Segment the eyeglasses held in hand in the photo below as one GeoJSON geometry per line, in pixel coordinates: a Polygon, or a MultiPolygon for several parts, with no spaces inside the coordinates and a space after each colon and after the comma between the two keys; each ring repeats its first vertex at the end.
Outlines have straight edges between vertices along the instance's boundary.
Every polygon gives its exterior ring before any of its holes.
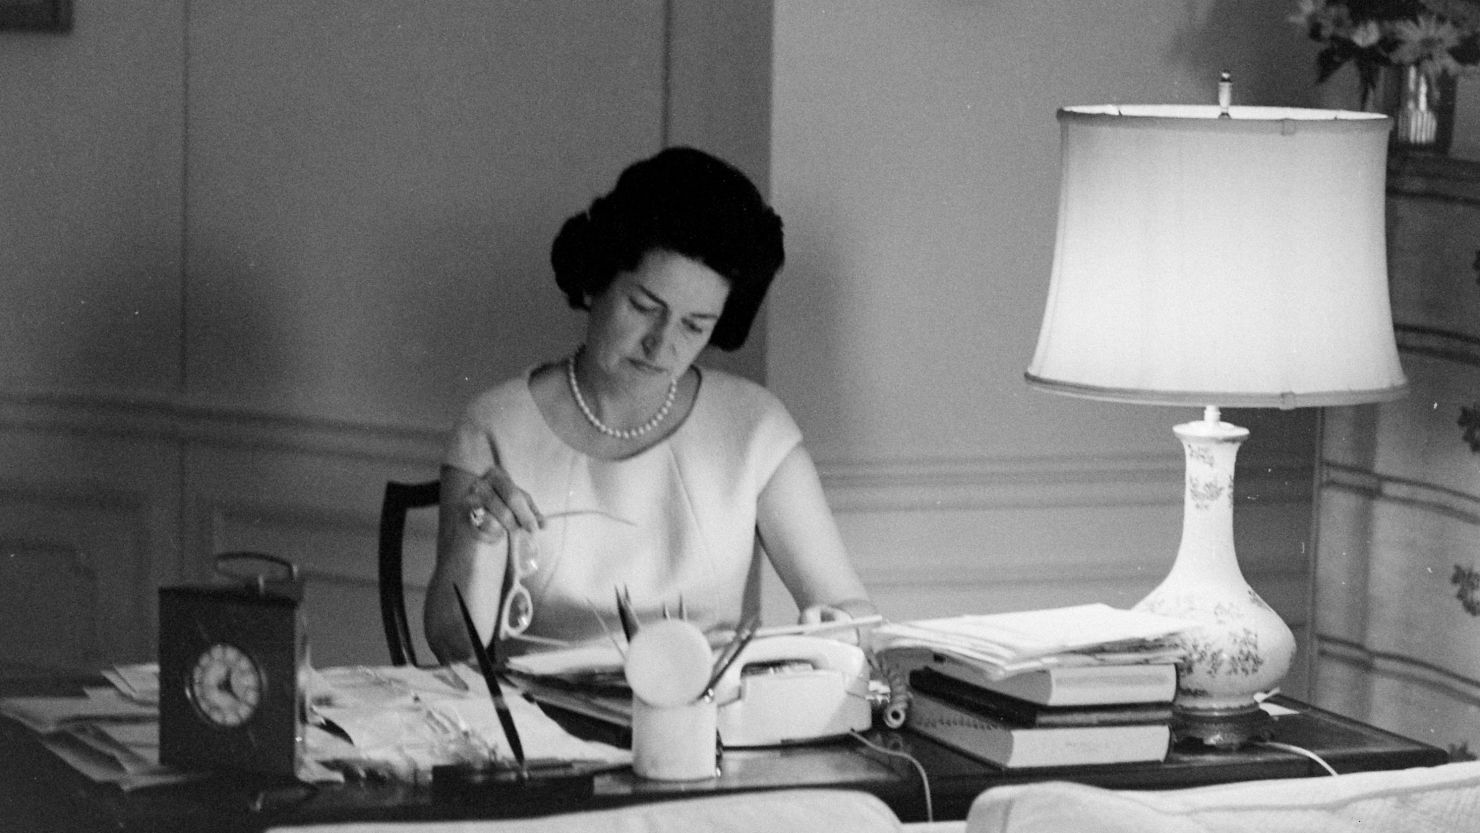
{"type": "MultiPolygon", "coordinates": [[[[500,607],[498,639],[522,635],[532,623],[534,615],[532,598],[523,580],[536,572],[539,566],[537,549],[532,533],[510,531],[506,529],[509,571],[512,577],[510,588],[500,607]]],[[[601,517],[630,526],[636,526],[633,522],[599,509],[578,509],[551,513],[542,517],[546,521],[570,516],[591,515],[601,517]]]]}

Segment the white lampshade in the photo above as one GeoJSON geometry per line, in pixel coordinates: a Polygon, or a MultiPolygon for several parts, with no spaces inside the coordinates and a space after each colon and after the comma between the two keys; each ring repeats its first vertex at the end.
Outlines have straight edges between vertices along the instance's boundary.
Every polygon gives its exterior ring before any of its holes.
{"type": "Polygon", "coordinates": [[[1407,387],[1394,342],[1387,283],[1384,211],[1388,120],[1375,114],[1268,107],[1221,108],[1217,106],[1103,106],[1061,108],[1062,180],[1054,264],[1042,329],[1026,380],[1039,388],[1092,398],[1150,403],[1282,407],[1342,405],[1396,398],[1407,387]]]}
{"type": "MultiPolygon", "coordinates": [[[[1407,386],[1396,351],[1388,294],[1384,214],[1388,118],[1373,114],[1265,107],[1111,106],[1062,108],[1062,176],[1055,260],[1037,351],[1025,375],[1030,385],[1054,392],[1117,401],[1204,405],[1203,419],[1173,428],[1185,451],[1183,534],[1172,569],[1136,607],[1198,623],[1176,637],[1186,653],[1180,663],[1172,732],[1216,746],[1236,746],[1268,734],[1268,717],[1258,706],[1259,695],[1279,686],[1296,653],[1293,632],[1241,576],[1233,536],[1235,456],[1248,430],[1221,420],[1219,406],[1283,407],[1344,405],[1397,398],[1407,386]]],[[[1231,82],[1220,81],[1220,100],[1231,100],[1231,82]]]]}

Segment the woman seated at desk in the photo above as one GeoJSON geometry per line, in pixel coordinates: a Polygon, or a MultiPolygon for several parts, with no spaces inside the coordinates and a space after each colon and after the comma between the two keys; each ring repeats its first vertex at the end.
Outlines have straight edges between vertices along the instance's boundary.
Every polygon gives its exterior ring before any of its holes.
{"type": "Polygon", "coordinates": [[[540,365],[475,397],[451,434],[442,471],[437,559],[424,612],[428,642],[444,662],[472,655],[453,589],[461,588],[480,634],[500,642],[500,656],[530,650],[547,640],[563,643],[602,639],[616,627],[616,591],[628,596],[640,620],[681,613],[705,631],[732,630],[759,610],[760,554],[769,558],[808,623],[871,614],[874,609],[848,557],[798,427],[776,397],[754,382],[693,364],[706,344],[730,351],[742,346],[767,289],[784,260],[781,221],[742,172],[694,148],[671,148],[627,168],[613,190],[564,223],[551,248],[555,279],[572,307],[588,311],[584,343],[564,358],[540,365]]]}

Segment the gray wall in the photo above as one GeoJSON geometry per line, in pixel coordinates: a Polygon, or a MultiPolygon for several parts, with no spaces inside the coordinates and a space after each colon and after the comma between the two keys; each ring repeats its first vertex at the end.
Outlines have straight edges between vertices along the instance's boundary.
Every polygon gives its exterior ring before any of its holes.
{"type": "MultiPolygon", "coordinates": [[[[767,183],[770,6],[651,0],[612,3],[361,0],[238,3],[227,0],[76,0],[74,30],[66,35],[0,32],[0,204],[7,208],[0,239],[0,462],[0,598],[13,656],[84,665],[153,655],[156,586],[206,576],[213,552],[255,548],[293,557],[310,576],[308,613],[318,662],[384,659],[373,592],[375,521],[384,480],[435,477],[442,435],[470,394],[531,364],[573,349],[583,320],[566,308],[548,273],[548,244],[562,221],[609,187],[626,163],[676,141],[708,147],[767,183]]],[[[717,361],[755,378],[763,374],[764,327],[752,346],[717,361]]],[[[428,567],[430,527],[419,525],[417,571],[428,567]]]]}
{"type": "MultiPolygon", "coordinates": [[[[802,422],[849,545],[885,613],[898,618],[1097,600],[1130,605],[1166,572],[1180,530],[1181,458],[1169,428],[1197,414],[1059,399],[1023,386],[1047,284],[1058,189],[1056,106],[1113,101],[1211,101],[1218,70],[1234,72],[1242,104],[1352,106],[1355,82],[1313,85],[1313,47],[1285,19],[1294,5],[1283,1],[854,0],[549,2],[332,0],[238,3],[227,0],[75,0],[76,30],[64,36],[0,33],[0,198],[8,217],[0,234],[0,540],[0,604],[26,613],[4,620],[16,656],[87,665],[152,656],[155,587],[205,575],[211,552],[256,547],[299,559],[310,575],[310,625],[318,664],[383,661],[373,577],[375,519],[384,480],[433,476],[442,432],[472,391],[573,346],[582,319],[564,308],[547,274],[546,247],[559,222],[608,185],[625,163],[669,143],[694,143],[730,157],[768,187],[787,222],[789,259],[755,342],[726,365],[771,384],[802,422]]],[[[1238,542],[1250,580],[1300,629],[1307,591],[1313,415],[1232,413],[1255,433],[1242,454],[1238,542]]],[[[431,527],[417,525],[418,571],[427,568],[431,527]]],[[[1477,134],[1461,121],[1460,153],[1477,134]]]]}

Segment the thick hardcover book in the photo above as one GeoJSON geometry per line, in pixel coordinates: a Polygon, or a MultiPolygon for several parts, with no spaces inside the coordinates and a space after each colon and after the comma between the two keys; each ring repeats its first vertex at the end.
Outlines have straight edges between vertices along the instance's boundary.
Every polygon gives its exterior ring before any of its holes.
{"type": "Polygon", "coordinates": [[[930,695],[918,694],[912,699],[907,724],[912,730],[971,756],[1005,768],[1021,768],[1161,761],[1166,757],[1171,738],[1168,724],[1141,724],[1040,728],[1015,727],[930,695]]]}
{"type": "Polygon", "coordinates": [[[994,680],[980,668],[941,654],[925,665],[940,673],[977,686],[1041,705],[1058,706],[1079,706],[1173,701],[1176,691],[1176,666],[1172,663],[1071,665],[1058,666],[1016,674],[994,680]]]}
{"type": "Polygon", "coordinates": [[[1021,727],[1088,726],[1114,724],[1167,724],[1173,715],[1171,702],[1127,703],[1085,706],[1046,706],[986,689],[925,667],[910,673],[909,680],[912,693],[936,696],[981,714],[1021,727]]]}

